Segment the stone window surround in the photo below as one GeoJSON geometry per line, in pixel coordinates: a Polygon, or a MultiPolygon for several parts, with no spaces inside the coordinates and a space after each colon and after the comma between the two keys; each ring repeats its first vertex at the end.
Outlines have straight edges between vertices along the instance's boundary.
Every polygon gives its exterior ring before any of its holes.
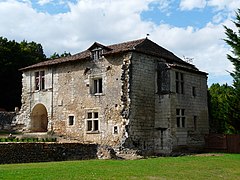
{"type": "Polygon", "coordinates": [[[180,94],[184,94],[184,74],[181,72],[176,71],[175,74],[176,88],[176,93],[180,94]]]}
{"type": "Polygon", "coordinates": [[[100,123],[99,110],[97,109],[86,109],[85,127],[86,127],[85,129],[87,134],[96,134],[100,133],[100,123]],[[91,125],[91,127],[88,126],[91,125]],[[91,129],[91,130],[88,129],[92,128],[91,129]],[[91,113],[91,117],[90,115],[91,113]],[[96,126],[97,124],[97,128],[96,126]]]}
{"type": "Polygon", "coordinates": [[[90,94],[97,96],[105,95],[104,94],[104,75],[102,74],[98,74],[94,75],[90,75],[89,77],[90,87],[89,85],[90,89],[90,94]],[[98,80],[102,79],[101,80],[101,81],[98,80]],[[100,83],[102,84],[99,84],[100,83]]]}
{"type": "Polygon", "coordinates": [[[69,114],[68,117],[68,126],[72,126],[75,125],[75,115],[73,114],[69,114]]]}
{"type": "Polygon", "coordinates": [[[45,75],[45,71],[43,70],[37,70],[39,71],[34,71],[34,90],[37,91],[45,90],[45,83],[46,85],[45,81],[46,81],[45,75]]]}
{"type": "Polygon", "coordinates": [[[186,120],[185,113],[185,109],[181,109],[180,108],[176,109],[176,127],[179,128],[185,128],[186,126],[186,120]]]}

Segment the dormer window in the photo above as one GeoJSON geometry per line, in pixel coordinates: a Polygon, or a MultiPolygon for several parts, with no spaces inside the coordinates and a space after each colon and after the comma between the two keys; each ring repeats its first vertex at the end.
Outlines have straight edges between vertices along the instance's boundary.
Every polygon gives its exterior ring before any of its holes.
{"type": "Polygon", "coordinates": [[[104,52],[102,48],[96,48],[91,51],[91,56],[93,60],[99,60],[102,56],[103,52],[104,52]]]}
{"type": "Polygon", "coordinates": [[[91,59],[94,60],[98,60],[102,58],[103,53],[105,53],[112,50],[112,49],[96,42],[92,45],[92,46],[87,49],[91,52],[91,59]]]}

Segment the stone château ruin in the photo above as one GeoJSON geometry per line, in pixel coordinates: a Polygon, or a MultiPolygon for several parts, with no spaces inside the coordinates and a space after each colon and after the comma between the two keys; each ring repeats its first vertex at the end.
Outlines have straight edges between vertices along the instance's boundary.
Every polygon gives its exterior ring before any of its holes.
{"type": "Polygon", "coordinates": [[[91,47],[84,51],[74,55],[57,59],[46,61],[21,69],[23,73],[22,106],[16,122],[20,125],[24,125],[24,132],[52,132],[57,135],[73,139],[83,143],[94,143],[110,146],[119,151],[135,150],[143,154],[150,154],[169,153],[180,147],[202,147],[204,143],[204,135],[209,132],[207,98],[207,73],[200,71],[193,65],[180,59],[172,53],[146,38],[138,40],[106,46],[95,42],[91,47]]]}

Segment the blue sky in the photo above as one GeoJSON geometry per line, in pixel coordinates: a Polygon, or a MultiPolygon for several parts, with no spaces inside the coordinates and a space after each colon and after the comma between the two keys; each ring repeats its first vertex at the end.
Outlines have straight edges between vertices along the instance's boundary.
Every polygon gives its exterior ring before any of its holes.
{"type": "Polygon", "coordinates": [[[230,48],[222,41],[225,37],[223,25],[234,28],[232,21],[235,17],[235,12],[240,5],[240,0],[73,0],[69,1],[65,0],[0,0],[0,16],[5,18],[0,18],[0,36],[19,41],[26,40],[41,43],[47,56],[49,56],[55,52],[60,54],[66,51],[72,54],[82,51],[89,47],[92,43],[96,41],[106,45],[146,37],[146,34],[150,34],[149,38],[155,42],[171,51],[178,56],[183,59],[191,58],[196,66],[201,70],[209,73],[208,80],[208,84],[217,83],[225,83],[232,84],[232,79],[227,71],[233,71],[233,65],[226,59],[226,54],[230,52],[230,48]]]}

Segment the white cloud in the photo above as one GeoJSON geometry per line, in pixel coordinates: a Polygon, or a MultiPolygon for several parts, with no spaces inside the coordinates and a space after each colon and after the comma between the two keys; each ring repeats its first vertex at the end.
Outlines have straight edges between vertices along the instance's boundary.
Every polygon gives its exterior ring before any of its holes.
{"type": "Polygon", "coordinates": [[[183,10],[191,10],[195,8],[203,8],[205,7],[207,3],[206,0],[181,0],[180,5],[180,9],[183,10]]]}
{"type": "Polygon", "coordinates": [[[42,6],[48,4],[52,2],[52,0],[38,0],[38,4],[42,6]]]}
{"type": "MultiPolygon", "coordinates": [[[[13,0],[9,1],[0,2],[0,17],[8,17],[6,18],[0,18],[0,32],[1,36],[20,41],[25,40],[38,42],[42,44],[44,48],[44,52],[49,56],[55,52],[61,53],[65,51],[73,53],[76,53],[89,47],[95,41],[108,45],[109,44],[146,37],[146,33],[150,33],[150,38],[154,41],[173,52],[181,58],[184,56],[194,58],[193,63],[201,70],[208,72],[212,76],[228,76],[227,70],[232,71],[232,64],[226,59],[226,55],[229,51],[229,47],[225,45],[223,40],[224,36],[224,30],[221,22],[228,26],[233,27],[231,21],[224,19],[229,16],[221,16],[217,14],[213,23],[209,23],[204,27],[199,29],[191,26],[183,28],[176,27],[166,24],[162,24],[158,25],[148,21],[141,20],[141,12],[149,10],[150,3],[156,3],[163,8],[170,8],[170,5],[162,0],[140,0],[136,1],[122,0],[82,0],[75,3],[68,3],[69,8],[69,12],[60,14],[51,15],[47,13],[42,13],[38,12],[32,8],[31,3],[20,1],[13,0]]],[[[205,6],[205,1],[193,0],[195,1],[188,0],[189,3],[181,6],[189,9],[198,7],[199,8],[205,6]]],[[[211,0],[208,5],[214,6],[215,2],[211,0]]],[[[229,5],[229,13],[232,13],[231,9],[233,5],[229,5]]],[[[238,0],[230,2],[238,4],[238,0]]]]}
{"type": "Polygon", "coordinates": [[[170,10],[172,5],[174,2],[174,0],[159,0],[155,3],[158,4],[158,7],[161,12],[168,13],[165,15],[169,16],[171,14],[170,10]]]}
{"type": "Polygon", "coordinates": [[[180,28],[176,27],[172,27],[168,25],[161,25],[157,27],[152,33],[152,38],[164,47],[173,51],[177,55],[181,58],[186,57],[193,58],[193,62],[200,70],[208,72],[215,75],[228,75],[227,69],[228,71],[232,71],[232,64],[227,60],[226,55],[229,51],[229,48],[225,46],[223,40],[224,34],[224,30],[222,25],[214,25],[210,23],[201,29],[195,29],[192,27],[180,28]]]}
{"type": "Polygon", "coordinates": [[[240,1],[238,0],[208,0],[208,6],[212,6],[216,8],[218,10],[227,10],[231,11],[235,10],[237,10],[235,9],[240,7],[240,1]]]}

